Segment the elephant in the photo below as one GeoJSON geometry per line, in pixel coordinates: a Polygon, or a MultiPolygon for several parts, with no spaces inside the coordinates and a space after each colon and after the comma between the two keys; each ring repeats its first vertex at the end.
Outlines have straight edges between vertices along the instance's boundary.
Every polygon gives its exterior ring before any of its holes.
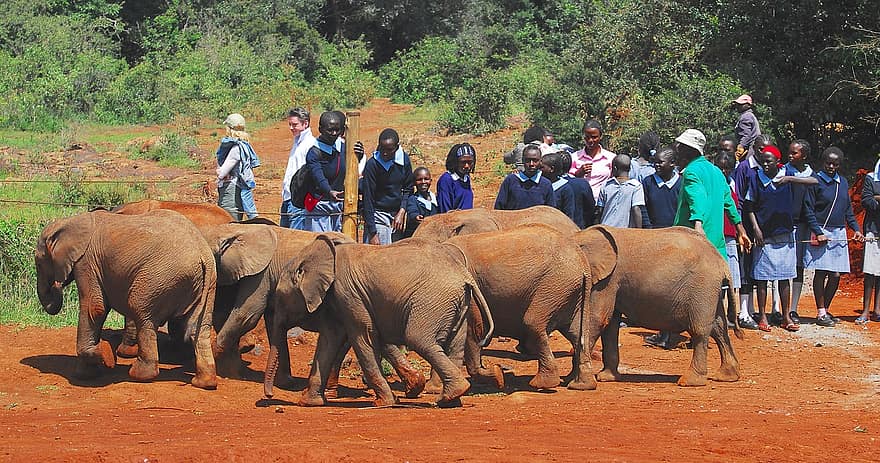
{"type": "Polygon", "coordinates": [[[134,216],[119,215],[101,211],[91,212],[53,221],[41,233],[35,251],[38,297],[45,311],[50,314],[58,314],[63,304],[62,289],[72,281],[76,281],[80,308],[77,335],[77,377],[92,377],[100,372],[99,365],[115,367],[116,358],[108,342],[101,339],[101,330],[110,306],[136,323],[139,352],[129,371],[130,377],[141,382],[158,377],[157,327],[168,320],[184,320],[186,328],[185,335],[192,340],[196,357],[196,373],[191,383],[198,388],[214,389],[217,385],[214,359],[211,350],[211,322],[216,286],[216,270],[213,256],[206,242],[193,224],[183,216],[173,211],[160,210],[134,216]],[[174,230],[174,236],[169,236],[168,230],[174,230]]]}
{"type": "MultiPolygon", "coordinates": [[[[495,325],[494,335],[516,338],[538,355],[538,371],[529,384],[536,389],[550,389],[559,385],[561,381],[547,335],[558,328],[575,349],[568,387],[572,389],[594,389],[596,385],[592,370],[589,352],[582,356],[585,318],[590,313],[589,298],[591,288],[590,268],[586,257],[569,237],[544,224],[527,224],[512,229],[452,237],[441,245],[461,251],[469,269],[489,305],[495,325]]],[[[497,366],[491,371],[482,367],[479,349],[473,336],[469,336],[466,342],[465,361],[469,375],[480,378],[491,377],[503,388],[503,376],[497,366]]]]}
{"type": "Polygon", "coordinates": [[[458,210],[426,217],[413,234],[413,238],[420,238],[440,242],[447,240],[453,236],[509,229],[521,225],[533,223],[541,223],[553,228],[562,233],[568,235],[578,232],[579,228],[572,220],[559,210],[548,206],[536,206],[525,209],[519,210],[497,210],[479,209],[458,210]]]}
{"type": "Polygon", "coordinates": [[[395,404],[395,398],[376,361],[379,351],[372,346],[406,345],[430,363],[443,380],[443,387],[438,406],[460,405],[460,398],[471,386],[447,355],[450,345],[467,318],[469,327],[481,346],[486,343],[493,330],[492,316],[478,286],[467,270],[459,252],[452,253],[446,248],[420,240],[409,239],[385,246],[371,246],[322,234],[287,265],[275,291],[275,313],[271,328],[273,342],[271,346],[264,384],[264,394],[271,398],[282,336],[290,327],[300,325],[317,317],[323,321],[306,390],[300,400],[300,405],[322,405],[326,403],[323,390],[346,342],[354,348],[367,384],[376,394],[374,406],[395,404]]]}
{"type": "Polygon", "coordinates": [[[220,224],[232,222],[234,219],[229,213],[215,204],[205,203],[193,203],[177,201],[143,200],[138,202],[127,203],[112,209],[112,212],[125,215],[137,215],[156,210],[173,210],[183,215],[197,226],[203,226],[220,224]]]}
{"type": "MultiPolygon", "coordinates": [[[[172,210],[181,214],[198,227],[229,223],[235,220],[229,213],[215,204],[205,203],[193,203],[177,201],[142,200],[136,202],[126,203],[111,210],[115,213],[125,215],[139,215],[155,210],[172,210]]],[[[119,357],[133,358],[138,356],[137,333],[134,321],[126,318],[125,323],[125,329],[122,342],[117,346],[116,353],[119,357]]],[[[182,332],[186,329],[171,322],[168,327],[169,332],[175,342],[183,340],[182,332]]],[[[228,310],[215,310],[215,316],[229,311],[228,310]]],[[[222,295],[216,299],[223,300],[228,299],[222,295]]],[[[242,350],[247,350],[254,345],[245,346],[242,350]]]]}
{"type": "MultiPolygon", "coordinates": [[[[740,378],[739,365],[727,329],[727,320],[721,297],[722,287],[731,281],[729,268],[723,257],[702,234],[686,227],[675,227],[660,229],[627,229],[597,225],[576,233],[574,240],[588,258],[593,282],[588,347],[592,349],[598,337],[602,339],[603,368],[595,377],[600,381],[616,381],[620,379],[618,341],[620,316],[615,314],[615,309],[643,327],[674,332],[687,331],[691,337],[693,355],[689,369],[678,380],[679,386],[704,386],[707,382],[707,352],[709,336],[717,343],[721,358],[721,367],[715,379],[719,381],[736,381],[740,378]]],[[[736,323],[733,330],[739,339],[744,335],[736,323]]],[[[728,290],[728,304],[736,304],[728,290]]]]}

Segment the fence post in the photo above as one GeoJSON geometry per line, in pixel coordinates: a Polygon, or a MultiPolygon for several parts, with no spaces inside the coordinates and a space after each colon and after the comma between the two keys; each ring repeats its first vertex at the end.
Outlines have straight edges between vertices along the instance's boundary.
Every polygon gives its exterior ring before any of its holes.
{"type": "Polygon", "coordinates": [[[357,222],[356,218],[358,198],[358,180],[359,176],[358,165],[359,163],[353,147],[359,138],[359,123],[360,111],[347,111],[346,116],[347,121],[345,135],[346,174],[344,184],[344,198],[342,224],[342,233],[357,241],[357,222]]]}

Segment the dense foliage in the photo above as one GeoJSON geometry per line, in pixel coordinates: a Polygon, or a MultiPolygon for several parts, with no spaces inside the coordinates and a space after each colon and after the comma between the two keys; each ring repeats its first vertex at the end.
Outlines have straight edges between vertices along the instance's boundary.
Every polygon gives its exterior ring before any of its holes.
{"type": "Polygon", "coordinates": [[[453,132],[482,133],[503,127],[510,116],[522,114],[556,132],[558,139],[579,146],[579,128],[585,118],[598,118],[607,128],[606,146],[629,152],[641,132],[655,129],[666,142],[685,127],[699,127],[712,140],[732,130],[736,117],[727,104],[743,91],[753,94],[762,126],[780,142],[803,136],[823,146],[841,143],[850,154],[867,159],[878,151],[880,21],[875,2],[867,0],[773,2],[769,0],[403,0],[362,1],[252,0],[9,0],[0,27],[0,126],[29,130],[58,131],[70,120],[89,119],[107,123],[167,122],[177,116],[219,118],[234,110],[258,120],[277,118],[287,106],[297,102],[316,109],[360,106],[377,94],[402,102],[439,104],[439,124],[453,132]]]}

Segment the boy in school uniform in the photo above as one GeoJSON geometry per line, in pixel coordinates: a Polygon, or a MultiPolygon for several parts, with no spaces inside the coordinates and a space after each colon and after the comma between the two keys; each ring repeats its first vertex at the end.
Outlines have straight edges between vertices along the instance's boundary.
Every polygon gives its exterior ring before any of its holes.
{"type": "Polygon", "coordinates": [[[550,180],[555,194],[557,203],[556,208],[574,221],[577,219],[575,212],[575,194],[569,180],[561,175],[567,172],[567,166],[562,165],[562,156],[558,153],[550,153],[543,156],[541,162],[541,171],[544,177],[550,180]]]}
{"type": "Polygon", "coordinates": [[[518,210],[540,205],[556,207],[556,196],[553,190],[552,183],[548,179],[543,177],[539,169],[541,161],[541,149],[536,145],[527,145],[523,151],[523,171],[509,174],[502,183],[494,205],[494,209],[503,210],[518,210]]]}
{"type": "Polygon", "coordinates": [[[413,190],[413,173],[409,157],[400,146],[399,135],[394,129],[386,128],[381,132],[375,152],[366,162],[362,180],[364,228],[366,242],[373,245],[388,244],[403,238],[407,201],[413,190]]]}
{"type": "Polygon", "coordinates": [[[406,223],[405,237],[411,237],[418,226],[425,218],[440,213],[436,196],[430,190],[432,180],[430,172],[427,167],[419,167],[414,170],[414,181],[416,190],[415,194],[408,197],[406,205],[406,214],[407,218],[406,223]]]}
{"type": "Polygon", "coordinates": [[[634,179],[630,179],[628,174],[631,167],[631,158],[627,155],[616,155],[612,161],[612,177],[603,186],[596,201],[601,224],[611,226],[623,228],[642,228],[642,213],[641,209],[645,204],[644,193],[641,183],[634,179]]]}
{"type": "MultiPolygon", "coordinates": [[[[589,227],[595,223],[595,199],[589,182],[584,178],[579,178],[573,175],[568,171],[561,176],[568,180],[568,184],[571,188],[574,196],[574,222],[582,229],[589,227]]],[[[566,151],[560,151],[559,154],[562,163],[567,166],[571,164],[572,160],[572,154],[566,151]]]]}
{"type": "Polygon", "coordinates": [[[662,149],[657,153],[654,167],[655,172],[642,181],[645,199],[645,205],[650,223],[650,228],[663,228],[672,226],[677,208],[678,198],[681,188],[680,175],[675,171],[674,156],[674,150],[670,147],[662,149]]]}

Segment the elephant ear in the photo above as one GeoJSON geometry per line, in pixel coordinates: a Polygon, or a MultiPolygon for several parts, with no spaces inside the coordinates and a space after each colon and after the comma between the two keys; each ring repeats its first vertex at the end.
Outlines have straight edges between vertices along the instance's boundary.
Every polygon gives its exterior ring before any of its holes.
{"type": "Polygon", "coordinates": [[[41,235],[37,249],[38,255],[45,252],[45,256],[52,264],[54,275],[54,280],[63,284],[70,279],[74,266],[83,256],[96,229],[95,213],[86,213],[69,218],[58,220],[48,225],[41,235]]]}
{"type": "Polygon", "coordinates": [[[603,226],[593,226],[577,233],[577,244],[585,255],[590,264],[591,282],[595,284],[606,278],[612,273],[616,266],[618,257],[618,247],[611,230],[603,226]]]}
{"type": "Polygon", "coordinates": [[[294,283],[301,291],[309,313],[315,312],[322,303],[330,287],[335,280],[336,248],[340,241],[339,237],[321,234],[310,244],[303,249],[299,262],[299,266],[295,269],[294,283]]]}
{"type": "Polygon", "coordinates": [[[232,285],[247,276],[251,276],[261,272],[268,266],[277,248],[277,236],[270,226],[260,225],[219,225],[216,230],[221,230],[220,235],[216,237],[216,247],[213,246],[217,260],[218,285],[232,285]]]}

